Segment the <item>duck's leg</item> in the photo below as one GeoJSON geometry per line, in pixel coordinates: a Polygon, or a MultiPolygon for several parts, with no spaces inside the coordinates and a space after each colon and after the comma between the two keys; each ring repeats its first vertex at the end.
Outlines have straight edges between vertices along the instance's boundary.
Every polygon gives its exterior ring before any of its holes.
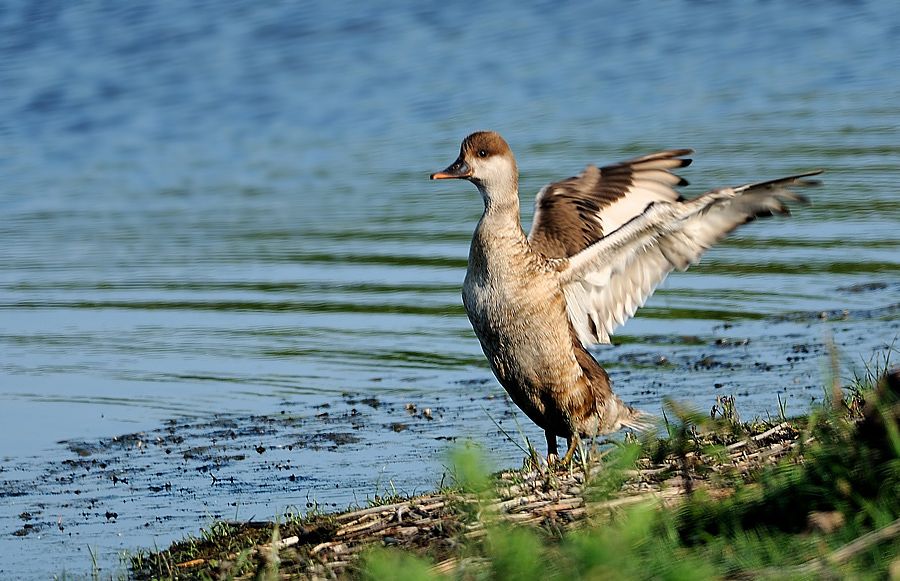
{"type": "Polygon", "coordinates": [[[571,460],[573,456],[575,451],[578,447],[580,440],[579,435],[573,435],[567,438],[567,442],[568,448],[566,453],[561,462],[562,465],[567,465],[571,460]]]}
{"type": "Polygon", "coordinates": [[[549,430],[545,430],[545,435],[547,446],[547,459],[548,465],[557,461],[558,457],[557,436],[549,430]]]}

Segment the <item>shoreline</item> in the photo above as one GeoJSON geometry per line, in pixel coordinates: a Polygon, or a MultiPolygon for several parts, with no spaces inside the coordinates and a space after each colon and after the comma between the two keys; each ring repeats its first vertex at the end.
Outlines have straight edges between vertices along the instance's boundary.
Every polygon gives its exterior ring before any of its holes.
{"type": "MultiPolygon", "coordinates": [[[[487,475],[476,447],[456,449],[453,486],[411,498],[383,497],[376,505],[334,513],[313,512],[262,522],[218,522],[196,538],[191,536],[160,551],[132,554],[130,568],[135,579],[253,578],[272,579],[378,578],[378,571],[397,574],[401,565],[407,578],[464,577],[473,575],[504,578],[511,574],[510,563],[522,575],[538,578],[537,571],[581,570],[570,554],[581,538],[595,538],[590,543],[620,543],[637,526],[642,534],[618,549],[626,556],[650,542],[696,562],[699,577],[719,578],[712,567],[723,567],[729,578],[808,577],[825,572],[848,577],[872,564],[891,578],[900,573],[900,504],[895,487],[900,480],[900,368],[894,370],[805,417],[741,423],[724,401],[707,416],[668,403],[667,437],[604,444],[561,469],[526,458],[526,468],[487,475]],[[792,547],[777,563],[769,555],[730,562],[726,554],[749,550],[739,541],[745,534],[755,538],[749,553],[766,553],[765,543],[792,547]],[[648,537],[647,521],[665,537],[648,537]],[[508,550],[520,556],[508,563],[508,550]],[[535,552],[547,558],[534,560],[535,552]],[[724,542],[727,550],[714,549],[724,542]]],[[[632,554],[627,561],[630,567],[641,558],[632,554]]],[[[658,555],[643,554],[651,563],[658,555]]],[[[655,576],[641,569],[640,577],[655,576]]]]}
{"type": "Polygon", "coordinates": [[[306,578],[334,578],[356,573],[360,558],[374,548],[399,548],[430,559],[432,574],[448,574],[468,566],[457,550],[460,544],[484,539],[494,525],[526,526],[562,534],[612,518],[626,508],[646,503],[671,508],[698,491],[720,499],[732,495],[736,486],[747,484],[759,470],[785,460],[801,463],[805,418],[772,424],[765,422],[742,426],[748,431],[733,431],[734,426],[705,434],[703,446],[716,446],[725,456],[678,448],[679,434],[662,441],[654,452],[663,456],[656,460],[647,455],[638,460],[636,469],[618,471],[609,469],[610,456],[634,448],[627,445],[604,449],[597,460],[558,471],[545,468],[501,471],[473,491],[465,479],[453,488],[375,506],[335,513],[315,513],[302,517],[288,515],[284,522],[219,522],[198,539],[185,539],[162,551],[131,558],[135,578],[194,578],[235,574],[277,564],[281,576],[306,578]],[[615,491],[597,492],[610,486],[609,478],[616,480],[615,491]]]}

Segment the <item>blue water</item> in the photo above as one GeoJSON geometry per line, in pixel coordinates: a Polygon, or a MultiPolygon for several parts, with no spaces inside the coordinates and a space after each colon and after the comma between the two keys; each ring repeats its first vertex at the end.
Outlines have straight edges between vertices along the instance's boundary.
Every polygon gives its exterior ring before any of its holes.
{"type": "Polygon", "coordinates": [[[897,338],[900,274],[900,5],[896,2],[782,2],[482,3],[359,3],[162,2],[146,3],[6,0],[0,7],[0,491],[0,578],[90,573],[92,550],[105,576],[120,573],[119,552],[165,544],[215,518],[264,518],[308,500],[341,506],[370,497],[388,484],[407,492],[432,488],[439,482],[448,438],[469,437],[485,445],[498,467],[517,465],[522,452],[498,432],[491,417],[541,443],[541,435],[505,403],[463,315],[459,294],[471,231],[481,211],[479,196],[467,183],[431,184],[426,175],[452,162],[466,133],[487,127],[502,132],[518,157],[526,224],[535,192],[547,182],[577,173],[588,163],[610,162],[664,147],[696,148],[686,193],[823,166],[824,184],[790,220],[759,221],[740,231],[687,273],[674,275],[620,334],[621,346],[597,349],[623,398],[656,413],[667,395],[707,409],[717,395],[734,394],[745,417],[777,412],[777,397],[798,414],[820,397],[826,371],[823,342],[834,336],[847,375],[897,338]],[[181,432],[188,447],[210,436],[198,427],[221,417],[245,426],[284,412],[300,420],[235,439],[248,450],[261,445],[270,451],[214,469],[244,484],[223,485],[166,446],[92,449],[123,434],[144,433],[152,443],[181,432]],[[320,437],[331,423],[360,441],[323,449],[278,449],[303,436],[320,437]],[[82,458],[102,460],[130,482],[111,481],[110,469],[72,481],[82,458]],[[406,402],[435,409],[435,420],[404,411],[406,402]],[[291,471],[266,465],[275,449],[291,471]],[[352,402],[377,396],[379,408],[352,402]],[[151,492],[165,481],[174,489],[151,492]]]}

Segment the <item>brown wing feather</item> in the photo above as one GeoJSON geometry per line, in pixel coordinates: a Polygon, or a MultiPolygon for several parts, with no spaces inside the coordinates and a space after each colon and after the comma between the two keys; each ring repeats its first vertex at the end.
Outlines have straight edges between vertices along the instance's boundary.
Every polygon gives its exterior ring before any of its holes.
{"type": "Polygon", "coordinates": [[[682,157],[691,153],[688,148],[663,151],[602,167],[589,166],[579,175],[545,186],[536,197],[534,218],[529,240],[534,249],[551,258],[564,258],[578,253],[642,212],[653,201],[673,201],[680,198],[673,187],[688,183],[670,171],[690,164],[692,160],[682,157]]]}

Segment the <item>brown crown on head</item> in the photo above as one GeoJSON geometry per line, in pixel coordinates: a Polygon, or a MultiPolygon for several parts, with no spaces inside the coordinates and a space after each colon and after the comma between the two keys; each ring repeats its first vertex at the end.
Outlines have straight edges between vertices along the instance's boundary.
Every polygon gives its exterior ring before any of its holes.
{"type": "Polygon", "coordinates": [[[506,155],[510,153],[510,149],[507,143],[498,133],[491,131],[479,131],[471,134],[464,139],[461,146],[461,155],[465,157],[488,157],[496,155],[506,155]]]}

